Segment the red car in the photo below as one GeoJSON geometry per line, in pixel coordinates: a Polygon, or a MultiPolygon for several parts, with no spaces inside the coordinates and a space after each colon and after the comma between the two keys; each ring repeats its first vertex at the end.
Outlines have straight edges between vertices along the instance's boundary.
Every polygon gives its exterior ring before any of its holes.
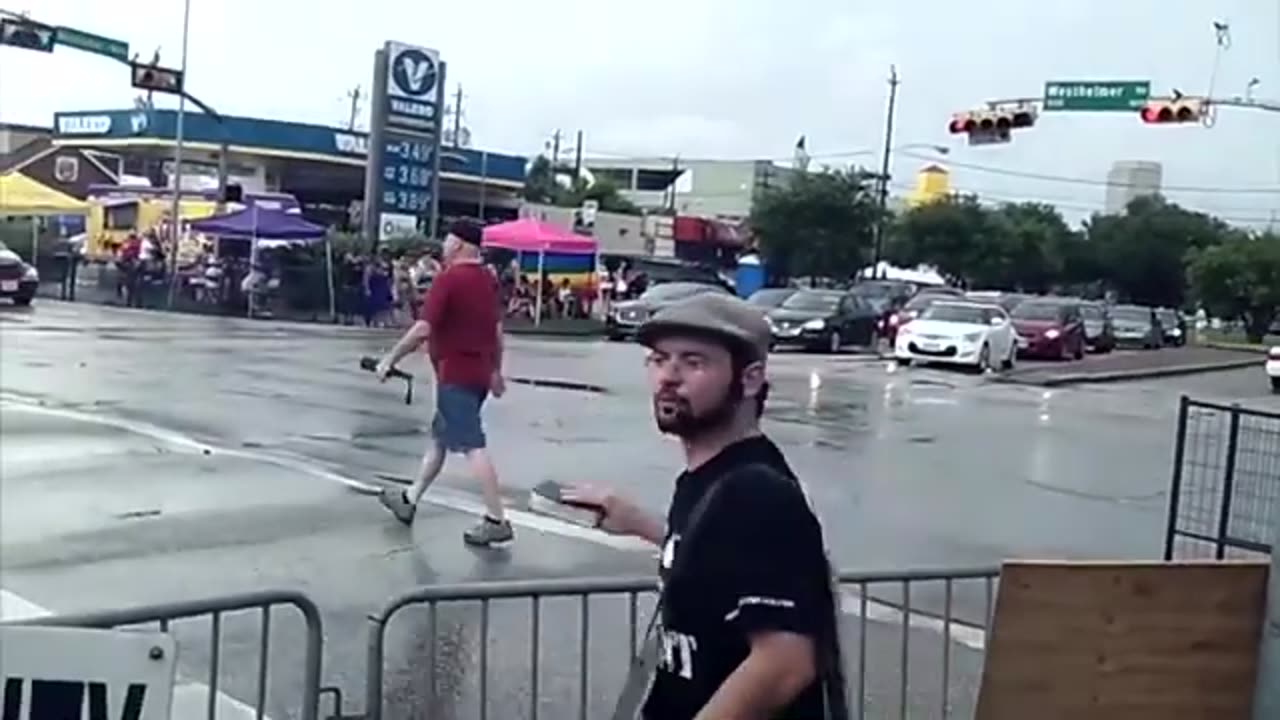
{"type": "Polygon", "coordinates": [[[1060,359],[1081,359],[1085,354],[1087,343],[1085,326],[1080,302],[1076,300],[1048,298],[1033,298],[1018,304],[1010,314],[1014,328],[1017,333],[1018,353],[1020,357],[1034,357],[1060,359]]]}

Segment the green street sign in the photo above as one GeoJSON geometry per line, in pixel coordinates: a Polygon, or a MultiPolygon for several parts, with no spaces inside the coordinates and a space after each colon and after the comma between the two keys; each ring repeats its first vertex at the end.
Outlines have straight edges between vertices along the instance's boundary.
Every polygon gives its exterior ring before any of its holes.
{"type": "Polygon", "coordinates": [[[1044,110],[1083,111],[1128,111],[1137,110],[1147,103],[1150,96],[1150,81],[1055,81],[1046,83],[1043,98],[1044,110]]]}
{"type": "Polygon", "coordinates": [[[96,35],[67,27],[58,27],[56,33],[56,43],[88,52],[106,56],[125,62],[129,62],[129,43],[96,35]]]}

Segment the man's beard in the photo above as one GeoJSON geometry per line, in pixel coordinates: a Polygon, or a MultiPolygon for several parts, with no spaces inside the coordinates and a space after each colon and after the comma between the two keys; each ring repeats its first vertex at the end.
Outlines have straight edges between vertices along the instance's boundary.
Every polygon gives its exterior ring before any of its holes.
{"type": "Polygon", "coordinates": [[[653,401],[654,417],[658,428],[661,432],[679,437],[685,440],[692,440],[724,427],[732,422],[743,400],[742,386],[737,381],[730,384],[723,398],[710,409],[700,414],[695,414],[688,401],[675,395],[665,396],[654,396],[653,401]],[[664,414],[659,407],[665,404],[675,404],[674,413],[664,414]]]}

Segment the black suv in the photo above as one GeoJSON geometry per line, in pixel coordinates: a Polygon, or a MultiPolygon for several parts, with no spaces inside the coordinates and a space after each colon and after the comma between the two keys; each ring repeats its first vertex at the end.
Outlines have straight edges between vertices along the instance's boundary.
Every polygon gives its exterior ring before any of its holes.
{"type": "Polygon", "coordinates": [[[1086,345],[1090,351],[1101,353],[1108,353],[1116,348],[1116,339],[1113,324],[1107,304],[1100,302],[1085,301],[1081,303],[1081,314],[1084,320],[1086,345]]]}

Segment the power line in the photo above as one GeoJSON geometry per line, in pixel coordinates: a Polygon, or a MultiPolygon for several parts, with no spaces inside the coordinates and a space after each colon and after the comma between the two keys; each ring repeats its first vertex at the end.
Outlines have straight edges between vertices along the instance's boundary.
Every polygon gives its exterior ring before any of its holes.
{"type": "MultiPolygon", "coordinates": [[[[952,188],[953,192],[984,194],[994,197],[1007,197],[1027,201],[1066,205],[1084,203],[1097,204],[1091,196],[1079,195],[1067,196],[1038,193],[1026,194],[1011,194],[1005,189],[969,185],[965,183],[963,188],[952,188]]],[[[1256,206],[1232,206],[1213,204],[1195,203],[1195,208],[1174,198],[1166,198],[1182,207],[1212,214],[1235,213],[1269,212],[1268,208],[1256,206]]],[[[892,183],[896,189],[915,191],[918,186],[902,181],[892,183]]]]}
{"type": "MultiPolygon", "coordinates": [[[[658,154],[639,154],[602,150],[593,147],[587,162],[594,160],[604,160],[612,162],[631,162],[670,163],[673,157],[679,156],[683,162],[751,162],[763,161],[774,162],[790,162],[794,160],[794,154],[772,156],[762,155],[735,157],[691,157],[678,153],[662,155],[658,154]]],[[[810,159],[829,159],[859,157],[874,157],[877,151],[869,149],[809,153],[810,159]]]]}
{"type": "MultiPolygon", "coordinates": [[[[1055,182],[1096,187],[1124,187],[1147,188],[1145,184],[1112,181],[1017,170],[955,160],[935,154],[924,154],[901,148],[898,153],[921,161],[992,174],[1048,182],[1055,182]]],[[[1280,195],[1280,186],[1266,187],[1174,186],[1163,186],[1162,191],[1215,194],[1243,194],[1280,195]]],[[[614,162],[651,163],[669,163],[674,155],[638,155],[604,151],[593,148],[591,159],[614,162]]],[[[748,162],[757,161],[784,162],[792,160],[793,156],[756,156],[735,158],[683,158],[685,162],[748,162]]],[[[810,157],[814,159],[831,159],[875,156],[875,150],[859,149],[812,153],[810,157]]]]}
{"type": "MultiPolygon", "coordinates": [[[[1147,188],[1146,184],[1116,182],[1014,170],[952,160],[947,159],[944,164],[955,167],[993,174],[1036,180],[1105,187],[1134,187],[1147,188]]],[[[1237,188],[1190,186],[1163,186],[1163,191],[1226,194],[1271,194],[1280,195],[1280,187],[1241,187],[1237,188]]],[[[903,151],[904,155],[920,160],[938,162],[938,159],[929,156],[903,151]]]]}
{"type": "MultiPolygon", "coordinates": [[[[974,196],[990,205],[997,205],[1015,203],[1036,203],[1050,205],[1061,210],[1071,210],[1081,212],[1102,212],[1104,208],[1100,204],[1024,195],[1016,195],[971,188],[957,188],[950,189],[952,194],[974,196]]],[[[1245,224],[1266,223],[1272,221],[1270,216],[1245,216],[1225,214],[1206,208],[1193,207],[1182,203],[1176,203],[1187,211],[1203,213],[1222,220],[1245,224]]],[[[895,183],[894,187],[900,190],[915,190],[915,187],[901,183],[895,183]]],[[[1245,211],[1251,208],[1238,208],[1245,211]]]]}

